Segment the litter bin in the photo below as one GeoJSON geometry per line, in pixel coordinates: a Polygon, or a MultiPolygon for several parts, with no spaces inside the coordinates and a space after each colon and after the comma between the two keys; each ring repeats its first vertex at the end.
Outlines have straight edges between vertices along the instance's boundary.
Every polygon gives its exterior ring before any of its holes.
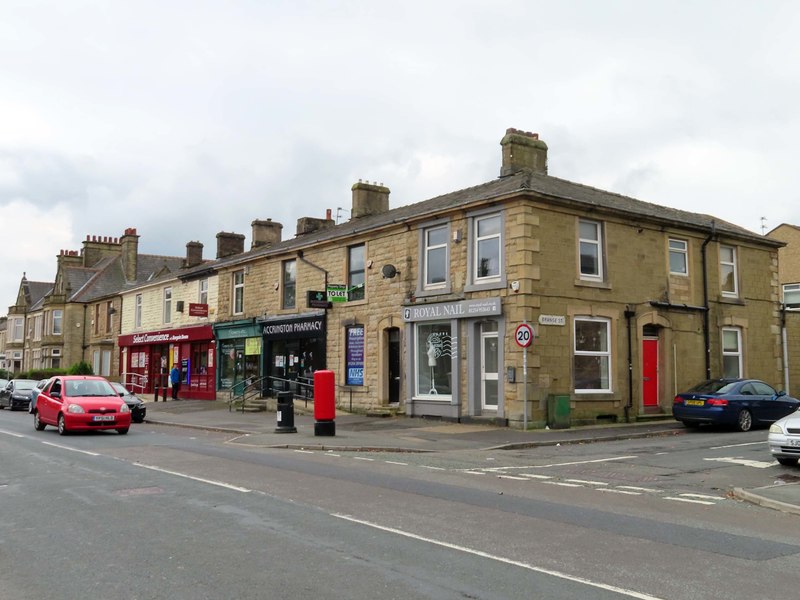
{"type": "Polygon", "coordinates": [[[571,415],[570,414],[570,395],[549,395],[547,401],[547,425],[552,429],[561,429],[570,428],[571,415]]]}
{"type": "Polygon", "coordinates": [[[293,393],[289,391],[287,392],[279,392],[277,396],[277,426],[275,430],[276,433],[294,433],[298,431],[294,425],[293,393]]]}

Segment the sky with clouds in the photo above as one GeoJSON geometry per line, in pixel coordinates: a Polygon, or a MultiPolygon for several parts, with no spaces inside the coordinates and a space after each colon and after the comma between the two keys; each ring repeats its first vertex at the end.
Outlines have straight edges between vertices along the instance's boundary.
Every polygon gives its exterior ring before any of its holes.
{"type": "Polygon", "coordinates": [[[249,248],[251,221],[270,218],[284,224],[284,239],[293,235],[299,217],[349,216],[352,184],[361,179],[383,183],[391,189],[390,206],[397,207],[491,180],[500,174],[500,140],[508,127],[538,132],[549,147],[549,174],[663,205],[709,214],[760,233],[785,223],[800,224],[800,171],[795,164],[800,128],[800,3],[792,1],[576,0],[392,0],[0,0],[0,316],[14,303],[23,271],[31,281],[53,281],[59,249],[79,250],[86,235],[120,237],[129,226],[138,229],[142,253],[184,256],[187,241],[203,242],[205,258],[214,258],[218,231],[244,233],[249,248]]]}

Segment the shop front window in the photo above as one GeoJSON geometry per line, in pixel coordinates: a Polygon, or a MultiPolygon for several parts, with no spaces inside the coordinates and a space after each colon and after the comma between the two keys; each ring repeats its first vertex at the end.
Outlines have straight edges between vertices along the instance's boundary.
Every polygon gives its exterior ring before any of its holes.
{"type": "Polygon", "coordinates": [[[451,388],[452,354],[453,341],[450,322],[444,323],[425,323],[416,325],[416,395],[431,397],[443,400],[449,400],[452,393],[451,388]]]}

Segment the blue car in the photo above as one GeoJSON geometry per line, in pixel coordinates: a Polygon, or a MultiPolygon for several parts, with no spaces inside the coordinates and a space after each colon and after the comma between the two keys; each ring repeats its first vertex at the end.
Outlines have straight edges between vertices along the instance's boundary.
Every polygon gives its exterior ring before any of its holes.
{"type": "Polygon", "coordinates": [[[754,379],[716,379],[706,381],[681,394],[675,396],[673,404],[673,417],[688,427],[695,427],[706,424],[734,427],[741,431],[748,431],[754,427],[769,425],[800,408],[800,400],[789,396],[783,391],[777,391],[767,383],[754,379]]]}

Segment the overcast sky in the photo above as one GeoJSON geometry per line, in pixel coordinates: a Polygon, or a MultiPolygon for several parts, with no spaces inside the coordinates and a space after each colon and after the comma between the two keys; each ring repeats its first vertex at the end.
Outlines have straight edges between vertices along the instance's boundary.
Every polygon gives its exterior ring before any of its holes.
{"type": "Polygon", "coordinates": [[[140,253],[184,256],[187,241],[203,242],[205,258],[215,258],[217,231],[241,232],[249,249],[251,221],[270,218],[284,224],[284,238],[293,236],[299,216],[349,215],[351,187],[359,178],[388,185],[392,208],[491,180],[500,174],[500,140],[508,127],[538,132],[549,147],[549,174],[672,207],[710,214],[760,233],[784,222],[800,224],[799,116],[800,3],[791,1],[429,0],[381,1],[223,0],[0,0],[0,316],[14,303],[22,273],[37,281],[53,281],[59,249],[79,250],[86,235],[119,237],[130,226],[140,233],[140,253]]]}

